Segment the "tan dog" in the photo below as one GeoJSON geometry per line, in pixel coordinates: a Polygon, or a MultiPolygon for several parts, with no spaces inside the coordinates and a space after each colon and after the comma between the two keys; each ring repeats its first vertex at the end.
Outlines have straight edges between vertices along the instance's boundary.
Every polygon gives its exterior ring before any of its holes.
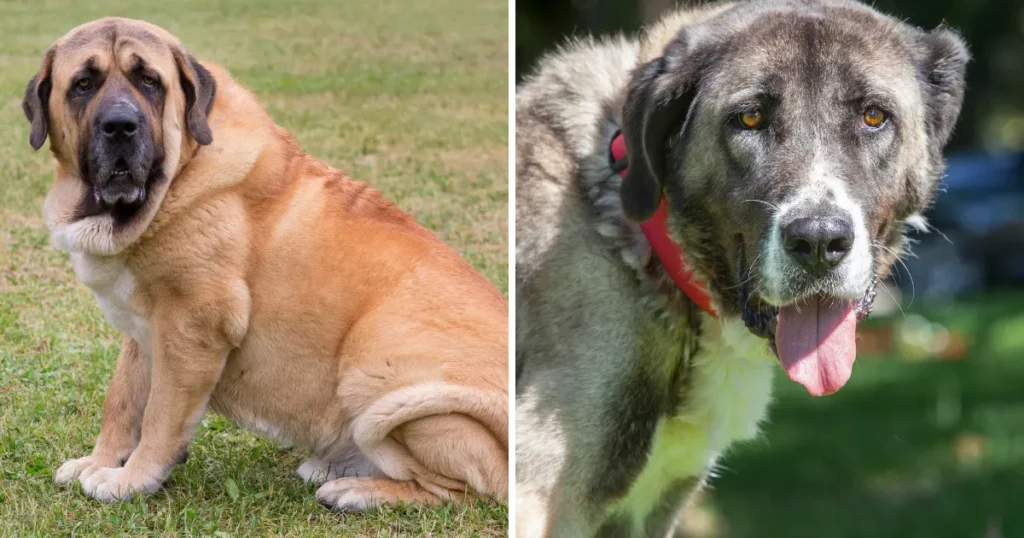
{"type": "Polygon", "coordinates": [[[269,437],[306,446],[314,455],[298,469],[304,480],[329,481],[316,492],[319,501],[332,509],[361,511],[377,503],[410,502],[433,504],[450,499],[507,497],[507,303],[501,295],[458,254],[372,190],[306,154],[223,69],[190,57],[176,38],[156,26],[128,19],[102,19],[76,28],[54,44],[26,91],[24,110],[32,124],[30,142],[38,150],[48,135],[58,164],[55,182],[43,209],[55,246],[70,252],[76,273],[93,291],[108,320],[124,333],[124,343],[105,402],[101,430],[92,455],[66,462],[55,474],[59,484],[79,479],[86,493],[104,502],[158,490],[175,464],[187,457],[187,447],[207,406],[269,437]]]}

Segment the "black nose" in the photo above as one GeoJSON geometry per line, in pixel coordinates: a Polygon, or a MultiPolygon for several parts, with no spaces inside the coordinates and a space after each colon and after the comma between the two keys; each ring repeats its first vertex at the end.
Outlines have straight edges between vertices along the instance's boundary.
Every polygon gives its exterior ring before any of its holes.
{"type": "Polygon", "coordinates": [[[132,138],[138,130],[138,122],[137,115],[132,111],[126,108],[118,107],[110,111],[102,117],[101,122],[100,129],[104,136],[110,139],[114,139],[127,140],[132,138]]]}
{"type": "Polygon", "coordinates": [[[848,217],[827,216],[829,217],[805,217],[796,219],[783,227],[783,245],[787,254],[812,274],[820,274],[838,265],[848,254],[854,242],[854,226],[848,217]]]}

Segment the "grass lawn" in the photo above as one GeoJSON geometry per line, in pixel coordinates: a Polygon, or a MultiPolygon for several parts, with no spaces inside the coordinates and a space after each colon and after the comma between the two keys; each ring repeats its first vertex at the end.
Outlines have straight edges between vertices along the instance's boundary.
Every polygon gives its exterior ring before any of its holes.
{"type": "Polygon", "coordinates": [[[832,396],[815,400],[780,372],[770,421],[764,427],[765,436],[731,451],[703,503],[691,515],[692,536],[742,538],[1007,538],[1024,536],[1024,386],[1024,292],[1017,290],[944,305],[916,305],[913,310],[964,334],[968,351],[962,360],[909,360],[897,357],[859,356],[852,379],[843,390],[832,396]]]}
{"type": "Polygon", "coordinates": [[[507,534],[507,505],[450,506],[436,510],[407,507],[360,516],[331,514],[314,501],[314,487],[305,485],[293,474],[305,455],[279,448],[209,413],[192,446],[190,461],[174,470],[164,490],[147,499],[107,507],[89,499],[76,488],[58,488],[52,481],[53,472],[65,459],[89,454],[99,426],[102,401],[118,350],[118,339],[85,287],[76,282],[66,256],[48,245],[40,205],[52,179],[53,161],[47,150],[32,153],[20,102],[26,84],[50,43],[75,25],[105,15],[145,18],[174,32],[196,56],[225,65],[244,85],[256,91],[276,121],[293,132],[307,151],[377,187],[456,248],[502,291],[507,290],[507,3],[503,0],[356,1],[272,0],[189,0],[127,3],[110,0],[4,0],[0,10],[0,120],[0,536],[230,535],[463,536],[495,536],[507,534]]]}

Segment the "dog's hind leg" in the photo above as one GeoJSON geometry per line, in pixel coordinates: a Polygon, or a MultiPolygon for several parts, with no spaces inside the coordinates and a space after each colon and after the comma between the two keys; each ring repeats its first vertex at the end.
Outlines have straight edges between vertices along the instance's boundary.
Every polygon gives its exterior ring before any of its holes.
{"type": "MultiPolygon", "coordinates": [[[[508,493],[507,452],[482,424],[465,415],[431,415],[402,425],[392,432],[391,437],[407,450],[408,460],[404,453],[391,461],[392,468],[404,468],[412,472],[412,480],[401,480],[374,478],[342,478],[328,482],[317,491],[317,498],[320,503],[336,511],[352,512],[365,510],[381,504],[412,503],[434,506],[444,501],[460,502],[481,497],[504,499],[508,493]]],[[[394,458],[395,454],[386,454],[382,457],[394,458]]]]}
{"type": "Polygon", "coordinates": [[[316,494],[317,501],[329,509],[339,512],[363,512],[383,504],[395,504],[400,503],[433,506],[439,505],[443,500],[413,482],[398,481],[387,478],[340,478],[328,482],[319,488],[316,494]]]}
{"type": "Polygon", "coordinates": [[[403,493],[408,495],[402,499],[420,503],[427,499],[420,494],[421,490],[432,495],[431,503],[441,500],[458,501],[480,497],[502,500],[507,498],[508,477],[507,426],[507,401],[504,394],[486,392],[471,388],[439,383],[425,383],[392,391],[375,401],[354,418],[351,428],[353,439],[364,455],[390,478],[407,486],[385,486],[387,490],[400,493],[375,495],[366,488],[360,488],[368,497],[379,498],[383,503],[403,493]]]}
{"type": "Polygon", "coordinates": [[[490,432],[479,422],[465,415],[453,414],[429,416],[412,421],[395,430],[394,437],[405,446],[413,458],[428,470],[430,474],[414,477],[422,486],[440,496],[445,496],[447,491],[470,491],[479,496],[501,500],[507,498],[508,482],[508,452],[490,432]]]}

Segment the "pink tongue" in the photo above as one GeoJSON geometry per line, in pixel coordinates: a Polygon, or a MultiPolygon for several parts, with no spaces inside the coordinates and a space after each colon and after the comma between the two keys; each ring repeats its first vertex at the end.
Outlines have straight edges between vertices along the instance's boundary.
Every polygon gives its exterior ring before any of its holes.
{"type": "Polygon", "coordinates": [[[814,396],[822,396],[838,391],[850,378],[856,354],[855,332],[856,326],[856,314],[851,301],[836,302],[830,299],[823,300],[817,297],[808,304],[782,307],[779,311],[775,338],[779,357],[789,377],[802,385],[814,396]]]}

